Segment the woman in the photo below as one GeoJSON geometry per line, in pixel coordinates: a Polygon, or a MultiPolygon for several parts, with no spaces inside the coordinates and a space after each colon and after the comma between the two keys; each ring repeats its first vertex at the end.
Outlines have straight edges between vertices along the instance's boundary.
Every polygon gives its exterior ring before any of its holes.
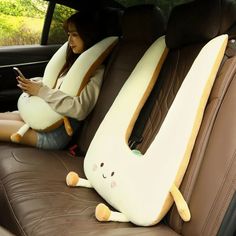
{"type": "MultiPolygon", "coordinates": [[[[55,111],[64,116],[70,117],[71,124],[74,131],[79,127],[79,121],[85,119],[86,117],[91,111],[96,103],[102,82],[104,67],[102,66],[97,69],[87,85],[84,88],[78,97],[71,97],[59,90],[55,89],[51,89],[44,85],[40,81],[28,80],[17,76],[18,85],[23,91],[31,95],[38,96],[45,100],[51,107],[55,111]]],[[[100,40],[99,27],[91,18],[88,14],[83,14],[78,12],[70,17],[63,26],[68,34],[68,45],[66,62],[59,73],[56,88],[58,88],[63,80],[63,78],[69,70],[79,55],[84,51],[96,43],[100,40]]],[[[67,145],[71,137],[66,132],[64,126],[62,126],[50,132],[38,132],[32,129],[28,130],[21,140],[20,143],[45,149],[62,149],[67,145]]],[[[19,113],[19,111],[12,112],[0,113],[0,141],[10,141],[10,136],[18,130],[24,123],[21,118],[19,113]]]]}

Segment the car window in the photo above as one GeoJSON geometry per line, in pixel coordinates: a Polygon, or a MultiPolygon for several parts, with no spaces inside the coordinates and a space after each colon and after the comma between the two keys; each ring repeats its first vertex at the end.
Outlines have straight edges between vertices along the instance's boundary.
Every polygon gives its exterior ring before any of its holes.
{"type": "Polygon", "coordinates": [[[43,0],[23,0],[25,1],[17,0],[0,0],[0,46],[25,45],[39,44],[41,39],[41,34],[48,3],[43,0]]]}
{"type": "Polygon", "coordinates": [[[63,29],[63,24],[66,19],[75,12],[75,10],[65,6],[58,4],[56,4],[55,9],[53,15],[52,21],[50,27],[48,42],[48,44],[61,44],[67,40],[67,36],[63,29]]]}
{"type": "MultiPolygon", "coordinates": [[[[43,0],[7,0],[0,0],[0,47],[8,46],[23,45],[36,45],[41,43],[42,32],[48,7],[48,2],[43,0]]],[[[61,44],[67,40],[67,36],[63,30],[63,23],[69,16],[75,12],[75,10],[68,7],[62,5],[56,4],[53,15],[52,22],[51,21],[47,44],[61,44]]]]}

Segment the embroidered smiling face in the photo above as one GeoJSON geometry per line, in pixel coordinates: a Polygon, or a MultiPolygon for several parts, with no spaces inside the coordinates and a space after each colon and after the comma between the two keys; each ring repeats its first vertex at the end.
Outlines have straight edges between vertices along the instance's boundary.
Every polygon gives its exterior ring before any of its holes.
{"type": "Polygon", "coordinates": [[[94,172],[98,171],[99,173],[98,177],[99,177],[105,181],[109,184],[110,184],[110,187],[113,188],[117,186],[117,184],[115,180],[114,179],[115,173],[114,171],[110,171],[108,167],[107,169],[104,162],[102,162],[100,163],[98,164],[100,165],[94,164],[93,169],[94,172]]]}

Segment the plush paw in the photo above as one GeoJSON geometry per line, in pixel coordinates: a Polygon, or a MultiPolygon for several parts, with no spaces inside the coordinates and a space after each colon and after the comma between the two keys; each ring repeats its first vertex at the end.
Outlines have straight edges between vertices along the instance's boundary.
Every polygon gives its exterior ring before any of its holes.
{"type": "Polygon", "coordinates": [[[98,221],[109,221],[110,215],[111,215],[111,211],[105,204],[101,203],[99,204],[98,204],[95,211],[95,215],[98,221]]]}
{"type": "Polygon", "coordinates": [[[182,220],[186,222],[190,220],[191,216],[189,208],[181,193],[175,184],[173,184],[170,192],[174,200],[179,214],[182,219],[182,220]]]}
{"type": "Polygon", "coordinates": [[[68,135],[71,136],[73,135],[73,130],[70,123],[69,119],[66,117],[63,118],[65,129],[68,135]]]}
{"type": "Polygon", "coordinates": [[[187,204],[184,204],[184,205],[178,208],[177,207],[179,214],[183,220],[184,221],[186,222],[190,221],[191,217],[191,215],[188,207],[187,204]]]}
{"type": "Polygon", "coordinates": [[[66,182],[68,186],[76,186],[79,181],[79,177],[77,173],[73,172],[69,172],[67,176],[66,177],[66,182]]]}
{"type": "Polygon", "coordinates": [[[71,126],[65,126],[66,131],[69,136],[72,136],[73,134],[73,130],[71,126]]]}
{"type": "Polygon", "coordinates": [[[20,134],[16,133],[15,133],[11,135],[10,138],[12,142],[16,143],[20,143],[22,136],[20,134]]]}

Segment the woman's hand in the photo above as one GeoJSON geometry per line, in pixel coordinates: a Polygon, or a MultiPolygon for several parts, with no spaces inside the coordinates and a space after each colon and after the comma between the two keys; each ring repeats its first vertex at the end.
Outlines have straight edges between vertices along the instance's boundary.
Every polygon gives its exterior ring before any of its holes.
{"type": "Polygon", "coordinates": [[[27,79],[22,78],[22,77],[19,76],[16,78],[18,82],[18,85],[17,86],[23,90],[21,91],[23,91],[29,94],[30,95],[36,96],[38,94],[39,90],[42,86],[42,82],[40,81],[34,81],[27,79]]]}

